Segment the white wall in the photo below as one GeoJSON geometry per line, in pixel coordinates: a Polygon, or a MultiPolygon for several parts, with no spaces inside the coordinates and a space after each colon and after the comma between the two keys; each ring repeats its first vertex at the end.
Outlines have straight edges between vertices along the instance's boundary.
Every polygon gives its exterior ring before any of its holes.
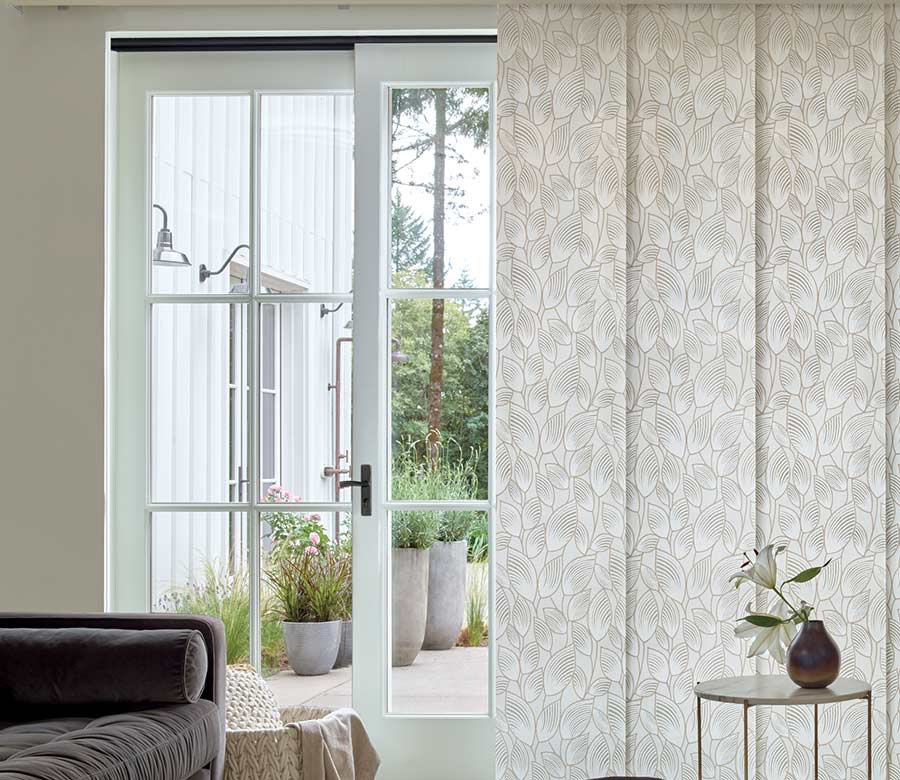
{"type": "Polygon", "coordinates": [[[0,493],[4,497],[0,521],[0,609],[73,610],[103,608],[103,427],[104,66],[105,32],[129,30],[348,30],[495,27],[495,10],[490,7],[450,8],[370,7],[340,11],[332,8],[118,8],[26,9],[22,14],[6,5],[0,7],[0,254],[4,297],[0,312],[0,437],[0,493]]]}

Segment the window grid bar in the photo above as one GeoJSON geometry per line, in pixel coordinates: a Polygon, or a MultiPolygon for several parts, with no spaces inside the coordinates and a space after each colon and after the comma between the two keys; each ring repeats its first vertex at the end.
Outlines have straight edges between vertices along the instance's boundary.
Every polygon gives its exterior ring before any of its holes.
{"type": "Polygon", "coordinates": [[[387,288],[384,292],[385,297],[389,300],[418,299],[448,299],[452,298],[473,299],[489,299],[492,295],[492,291],[487,288],[387,288]]]}
{"type": "MultiPolygon", "coordinates": [[[[248,329],[250,374],[248,445],[250,449],[248,483],[254,503],[260,494],[261,483],[260,464],[260,433],[259,429],[260,401],[259,387],[261,379],[259,354],[261,305],[258,301],[260,288],[259,265],[260,216],[258,210],[260,188],[259,167],[261,137],[259,129],[261,99],[258,92],[253,93],[251,111],[251,136],[252,146],[249,163],[250,190],[249,201],[251,228],[251,246],[248,258],[250,265],[250,291],[252,299],[248,329]]],[[[248,517],[247,530],[248,535],[247,546],[249,561],[250,621],[250,663],[261,672],[261,567],[258,510],[252,507],[248,517]]]]}
{"type": "Polygon", "coordinates": [[[383,502],[384,508],[388,511],[410,511],[414,512],[439,511],[472,511],[489,512],[492,508],[490,501],[468,501],[464,500],[456,501],[413,501],[392,500],[383,502]]]}
{"type": "Polygon", "coordinates": [[[193,304],[249,304],[254,302],[261,303],[352,303],[352,294],[342,293],[308,292],[310,293],[261,293],[251,294],[245,293],[223,294],[172,294],[154,293],[146,295],[146,301],[152,304],[188,303],[193,304]]]}

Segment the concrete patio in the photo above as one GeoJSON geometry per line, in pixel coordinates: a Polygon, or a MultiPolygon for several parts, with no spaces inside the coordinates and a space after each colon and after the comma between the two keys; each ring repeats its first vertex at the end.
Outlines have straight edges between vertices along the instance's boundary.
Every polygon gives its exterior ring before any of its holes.
{"type": "MultiPolygon", "coordinates": [[[[445,651],[421,651],[413,665],[392,669],[392,712],[417,714],[448,713],[481,714],[488,710],[488,647],[467,648],[458,647],[445,651]]],[[[298,676],[289,671],[279,673],[267,679],[281,706],[305,705],[331,708],[351,706],[352,692],[351,667],[345,667],[320,676],[308,677],[298,676]]]]}

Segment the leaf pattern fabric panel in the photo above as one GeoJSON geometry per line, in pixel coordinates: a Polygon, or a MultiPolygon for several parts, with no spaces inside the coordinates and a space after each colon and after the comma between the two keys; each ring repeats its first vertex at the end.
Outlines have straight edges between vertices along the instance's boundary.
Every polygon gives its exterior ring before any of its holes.
{"type": "MultiPolygon", "coordinates": [[[[730,630],[739,606],[734,585],[727,582],[741,550],[754,546],[755,485],[753,356],[755,339],[754,242],[755,160],[754,131],[754,9],[730,4],[629,8],[628,71],[628,276],[627,280],[628,582],[628,771],[635,775],[674,778],[696,761],[694,682],[753,671],[730,630]]],[[[741,708],[706,706],[706,764],[742,773],[741,708]]]]}
{"type": "MultiPolygon", "coordinates": [[[[881,6],[765,6],[758,10],[757,85],[757,131],[759,135],[757,237],[757,341],[758,520],[761,536],[790,543],[787,570],[796,573],[803,561],[833,560],[820,579],[792,591],[812,602],[842,650],[842,674],[871,681],[875,690],[876,776],[885,777],[884,727],[885,545],[883,506],[885,491],[884,390],[884,95],[883,91],[884,17],[881,6]]],[[[787,780],[812,773],[813,722],[810,711],[777,709],[767,714],[765,777],[787,780]]],[[[826,777],[844,776],[845,767],[865,767],[866,707],[847,704],[826,709],[820,728],[820,765],[826,777]]]]}
{"type": "Polygon", "coordinates": [[[886,701],[885,750],[889,763],[889,771],[880,774],[893,780],[900,778],[900,746],[900,513],[897,506],[900,501],[900,9],[893,5],[885,7],[886,24],[885,69],[885,206],[886,346],[885,359],[887,483],[885,508],[887,576],[887,626],[883,641],[885,656],[886,701]]]}
{"type": "Polygon", "coordinates": [[[499,526],[496,533],[497,748],[498,776],[513,778],[584,778],[623,773],[625,758],[625,216],[625,12],[621,8],[586,6],[504,8],[498,21],[498,305],[497,478],[499,526]]]}
{"type": "MultiPolygon", "coordinates": [[[[732,630],[740,610],[754,595],[727,587],[740,551],[767,542],[788,542],[787,572],[832,558],[823,576],[793,591],[814,604],[843,651],[842,674],[871,680],[874,690],[874,778],[900,780],[900,376],[900,13],[895,6],[741,5],[501,6],[498,24],[498,299],[496,608],[498,777],[578,780],[611,774],[690,778],[696,773],[694,681],[730,674],[784,672],[770,660],[748,661],[732,630]]],[[[766,780],[812,777],[813,717],[803,708],[753,709],[751,765],[766,780]]],[[[825,707],[820,714],[820,765],[822,777],[864,777],[866,707],[852,703],[825,707]]],[[[704,704],[704,777],[742,778],[741,708],[704,704]]]]}

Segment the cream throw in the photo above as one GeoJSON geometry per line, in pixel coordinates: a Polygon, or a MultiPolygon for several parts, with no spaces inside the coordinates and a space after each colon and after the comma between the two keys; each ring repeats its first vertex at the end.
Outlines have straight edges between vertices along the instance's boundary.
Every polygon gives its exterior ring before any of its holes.
{"type": "Polygon", "coordinates": [[[319,719],[302,721],[288,724],[289,728],[299,729],[301,737],[303,780],[374,780],[380,763],[379,756],[372,745],[365,728],[358,714],[352,709],[342,708],[319,719]]]}

